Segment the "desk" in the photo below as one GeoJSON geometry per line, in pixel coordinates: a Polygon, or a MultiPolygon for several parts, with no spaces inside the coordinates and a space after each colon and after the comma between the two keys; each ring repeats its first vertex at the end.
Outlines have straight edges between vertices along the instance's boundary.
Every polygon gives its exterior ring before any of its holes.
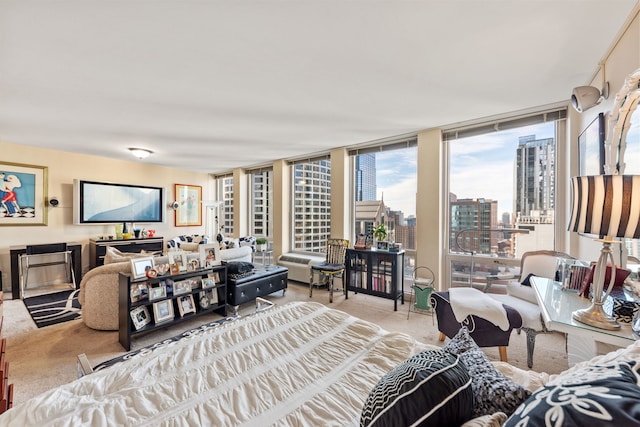
{"type": "MultiPolygon", "coordinates": [[[[19,259],[21,255],[26,253],[26,245],[20,245],[18,246],[10,246],[11,281],[12,297],[13,299],[17,299],[21,298],[20,291],[20,274],[19,259]]],[[[82,244],[75,242],[67,242],[67,249],[71,251],[72,260],[76,284],[77,289],[82,278],[82,257],[81,259],[82,244]]]]}
{"type": "Polygon", "coordinates": [[[595,328],[572,319],[572,314],[575,310],[587,308],[591,305],[591,300],[581,297],[575,292],[561,290],[561,284],[550,279],[538,277],[532,277],[530,281],[535,291],[544,323],[549,330],[567,333],[567,346],[568,362],[570,366],[582,361],[588,360],[597,355],[606,353],[614,347],[625,347],[636,341],[630,326],[623,324],[621,330],[615,331],[595,328]]]}

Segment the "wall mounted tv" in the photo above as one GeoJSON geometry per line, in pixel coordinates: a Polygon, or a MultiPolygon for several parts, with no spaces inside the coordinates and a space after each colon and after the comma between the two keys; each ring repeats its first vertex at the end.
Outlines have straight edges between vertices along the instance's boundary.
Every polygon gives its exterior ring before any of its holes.
{"type": "Polygon", "coordinates": [[[129,222],[142,223],[157,223],[164,222],[165,194],[164,188],[80,180],[76,179],[74,183],[74,224],[96,224],[129,222]]]}

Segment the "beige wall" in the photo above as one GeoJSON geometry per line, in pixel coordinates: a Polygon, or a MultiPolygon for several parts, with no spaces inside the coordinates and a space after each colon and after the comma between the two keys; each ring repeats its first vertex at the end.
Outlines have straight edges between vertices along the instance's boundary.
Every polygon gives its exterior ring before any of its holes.
{"type": "Polygon", "coordinates": [[[165,223],[152,225],[146,228],[155,228],[158,236],[170,238],[183,234],[204,234],[204,211],[202,226],[182,227],[174,227],[174,213],[168,206],[169,201],[174,201],[174,184],[203,185],[203,196],[210,194],[208,174],[206,174],[150,165],[148,161],[123,161],[12,144],[0,141],[0,150],[3,154],[1,161],[43,166],[48,167],[48,195],[59,198],[60,204],[57,208],[46,208],[48,213],[48,226],[0,226],[0,271],[2,271],[2,286],[5,291],[11,290],[9,248],[18,245],[75,241],[83,244],[83,273],[89,269],[89,239],[102,235],[113,234],[113,225],[73,225],[73,179],[80,179],[165,187],[167,202],[165,214],[166,219],[165,223]]]}

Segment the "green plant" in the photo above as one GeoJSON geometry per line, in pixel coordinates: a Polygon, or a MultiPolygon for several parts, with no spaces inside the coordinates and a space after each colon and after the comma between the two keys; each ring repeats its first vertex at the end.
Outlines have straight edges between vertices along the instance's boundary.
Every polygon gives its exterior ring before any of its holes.
{"type": "Polygon", "coordinates": [[[268,240],[266,238],[262,237],[258,237],[257,239],[256,237],[256,244],[259,245],[263,245],[268,243],[268,240]]]}
{"type": "Polygon", "coordinates": [[[375,238],[379,241],[384,241],[386,238],[388,233],[386,227],[383,223],[373,228],[372,232],[375,238]]]}

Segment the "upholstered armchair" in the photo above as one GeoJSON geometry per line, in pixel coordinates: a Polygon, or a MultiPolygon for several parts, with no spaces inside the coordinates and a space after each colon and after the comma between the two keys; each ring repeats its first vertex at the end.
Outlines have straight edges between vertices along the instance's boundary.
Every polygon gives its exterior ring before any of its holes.
{"type": "Polygon", "coordinates": [[[528,284],[530,275],[554,279],[560,260],[572,260],[576,259],[566,253],[549,250],[538,250],[524,253],[521,259],[521,272],[519,280],[507,283],[507,295],[491,294],[491,297],[506,305],[511,307],[518,311],[522,318],[522,325],[521,329],[525,331],[527,339],[527,364],[530,369],[533,364],[533,355],[536,337],[539,333],[548,332],[543,322],[534,289],[528,284]]]}

